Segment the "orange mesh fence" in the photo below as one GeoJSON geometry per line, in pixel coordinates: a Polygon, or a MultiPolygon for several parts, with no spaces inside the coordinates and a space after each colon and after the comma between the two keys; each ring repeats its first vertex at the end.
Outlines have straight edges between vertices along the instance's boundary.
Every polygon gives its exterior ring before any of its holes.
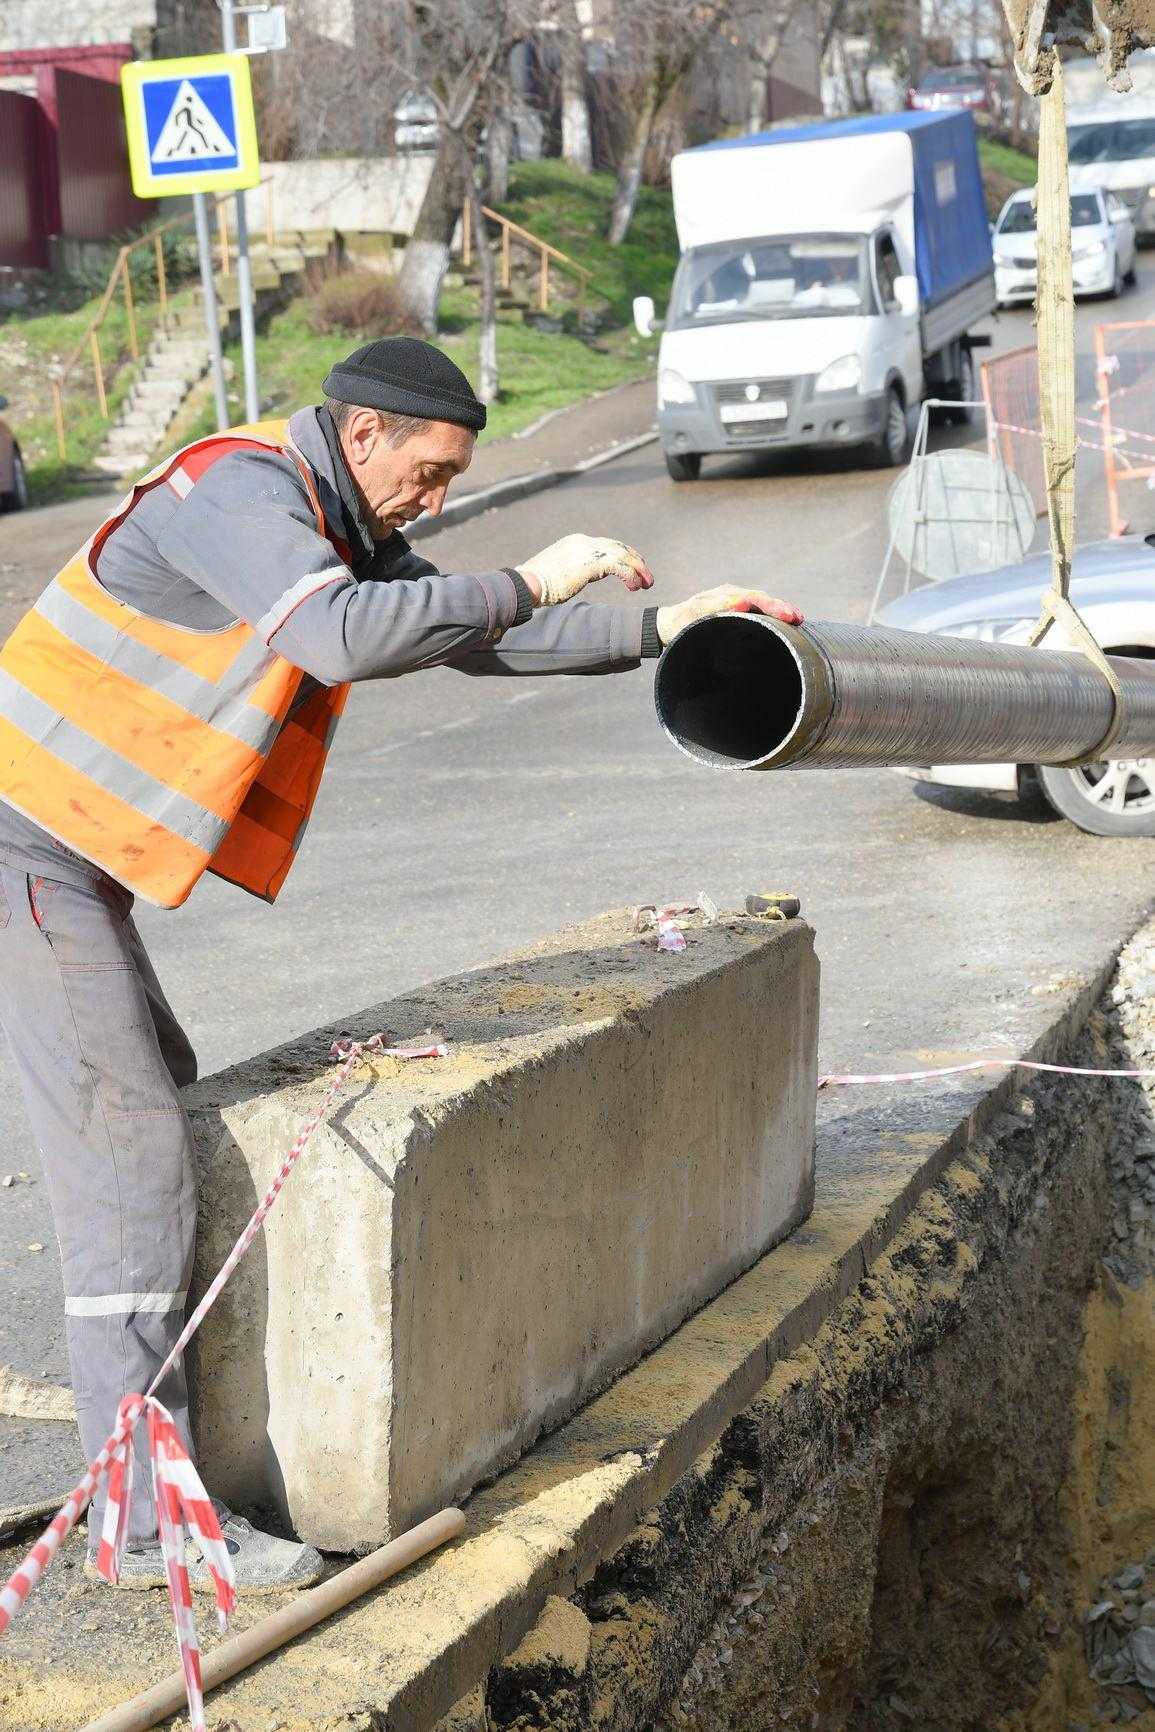
{"type": "MultiPolygon", "coordinates": [[[[1079,540],[1126,531],[1129,495],[1134,510],[1134,482],[1155,486],[1155,322],[1101,324],[1095,328],[1093,355],[1079,355],[1076,372],[1076,481],[1080,519],[1079,540]]],[[[1037,371],[1037,349],[1020,348],[984,361],[981,368],[982,391],[987,410],[989,448],[1025,483],[1040,518],[1047,513],[1037,371]]]]}
{"type": "Polygon", "coordinates": [[[1155,486],[1155,321],[1100,324],[1095,331],[1096,406],[1102,446],[1110,533],[1115,536],[1126,532],[1129,516],[1139,507],[1133,483],[1155,486]]]}
{"type": "Polygon", "coordinates": [[[987,411],[988,443],[991,455],[999,457],[1027,488],[1039,516],[1046,515],[1046,502],[1036,348],[1017,349],[983,361],[981,368],[981,388],[987,411]]]}

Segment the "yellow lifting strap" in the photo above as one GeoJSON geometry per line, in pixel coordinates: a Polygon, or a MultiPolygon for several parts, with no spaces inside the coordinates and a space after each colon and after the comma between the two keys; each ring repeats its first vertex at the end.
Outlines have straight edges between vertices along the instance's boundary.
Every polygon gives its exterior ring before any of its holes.
{"type": "Polygon", "coordinates": [[[1110,662],[1069,596],[1075,529],[1075,467],[1077,443],[1075,400],[1075,328],[1065,101],[1062,67],[1057,52],[1050,48],[1050,82],[1041,95],[1037,205],[1037,346],[1044,466],[1051,555],[1051,581],[1028,641],[1037,645],[1057,622],[1102,674],[1112,693],[1113,711],[1109,727],[1092,752],[1072,763],[1104,759],[1119,735],[1124,718],[1120,682],[1110,662]]]}

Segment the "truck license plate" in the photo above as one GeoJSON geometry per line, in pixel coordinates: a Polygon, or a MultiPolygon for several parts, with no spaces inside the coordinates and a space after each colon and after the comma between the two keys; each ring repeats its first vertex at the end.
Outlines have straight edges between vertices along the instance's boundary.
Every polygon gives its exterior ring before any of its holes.
{"type": "Polygon", "coordinates": [[[780,420],[788,417],[788,403],[783,400],[769,400],[747,403],[722,405],[720,412],[723,422],[744,422],[754,420],[780,420]]]}

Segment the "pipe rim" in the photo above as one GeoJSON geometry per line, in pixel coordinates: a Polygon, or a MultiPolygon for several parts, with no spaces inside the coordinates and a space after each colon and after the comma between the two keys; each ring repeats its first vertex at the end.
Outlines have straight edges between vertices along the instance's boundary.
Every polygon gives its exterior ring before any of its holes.
{"type": "Polygon", "coordinates": [[[655,676],[655,705],[660,725],[673,746],[694,762],[719,772],[772,769],[783,764],[793,765],[803,760],[818,743],[828,726],[833,700],[833,680],[825,652],[805,631],[765,615],[727,611],[695,622],[673,638],[658,661],[655,676]],[[790,729],[769,751],[746,759],[731,758],[691,743],[675,730],[667,712],[673,707],[667,702],[672,669],[685,656],[694,636],[708,630],[716,632],[718,627],[740,629],[759,628],[771,634],[786,650],[799,680],[800,701],[790,729]]]}

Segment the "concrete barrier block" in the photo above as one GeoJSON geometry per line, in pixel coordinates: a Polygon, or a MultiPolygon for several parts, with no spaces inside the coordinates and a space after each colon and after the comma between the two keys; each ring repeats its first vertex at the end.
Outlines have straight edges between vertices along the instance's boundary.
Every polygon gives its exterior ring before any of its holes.
{"type": "MultiPolygon", "coordinates": [[[[661,952],[619,912],[572,928],[495,966],[457,976],[357,1015],[347,1032],[362,1039],[381,1027],[408,1039],[436,1027],[451,1044],[445,1060],[367,1060],[292,1176],[268,1222],[201,1329],[193,1365],[194,1418],[205,1477],[213,1492],[244,1508],[274,1504],[300,1535],[329,1550],[365,1550],[492,1476],[658,1342],[805,1218],[812,1204],[818,966],[806,924],[732,919],[689,926],[684,953],[661,952]]],[[[330,1027],[199,1083],[187,1096],[203,1167],[198,1292],[216,1270],[331,1076],[330,1027]]]]}

